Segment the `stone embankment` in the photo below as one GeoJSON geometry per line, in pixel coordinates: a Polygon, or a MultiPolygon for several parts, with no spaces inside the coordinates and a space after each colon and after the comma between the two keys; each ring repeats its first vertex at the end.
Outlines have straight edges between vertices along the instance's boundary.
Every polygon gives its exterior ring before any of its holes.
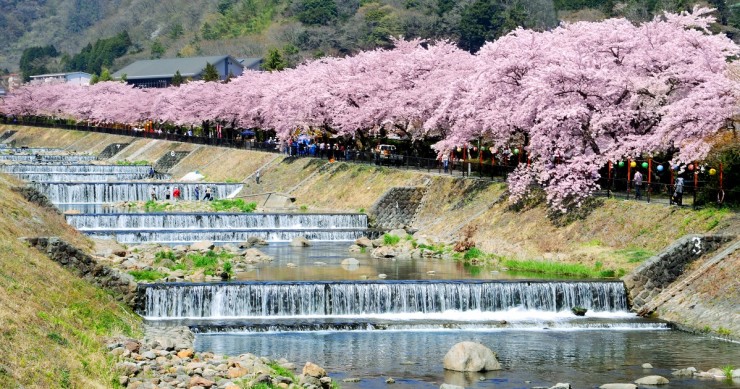
{"type": "Polygon", "coordinates": [[[740,316],[737,312],[737,302],[740,297],[740,283],[735,274],[740,257],[740,241],[729,235],[690,235],[679,239],[659,254],[648,260],[623,279],[633,310],[641,315],[656,314],[661,318],[675,322],[684,329],[702,332],[713,332],[718,335],[731,338],[740,338],[740,316]]]}

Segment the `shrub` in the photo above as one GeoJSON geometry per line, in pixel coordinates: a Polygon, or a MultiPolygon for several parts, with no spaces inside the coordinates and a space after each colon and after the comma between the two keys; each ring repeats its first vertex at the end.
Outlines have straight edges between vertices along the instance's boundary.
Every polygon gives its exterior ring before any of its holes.
{"type": "Polygon", "coordinates": [[[137,281],[155,281],[164,278],[166,275],[155,270],[133,270],[129,272],[137,281]]]}
{"type": "Polygon", "coordinates": [[[399,243],[400,241],[400,237],[386,233],[386,234],[383,235],[383,240],[385,245],[395,245],[399,243]]]}
{"type": "Polygon", "coordinates": [[[466,251],[463,258],[467,261],[469,260],[476,259],[480,258],[484,256],[484,253],[479,249],[475,247],[473,247],[466,251]]]}
{"type": "Polygon", "coordinates": [[[250,213],[255,211],[257,206],[256,202],[246,202],[242,199],[219,199],[211,202],[211,208],[217,212],[222,211],[226,211],[236,209],[241,212],[250,213]]]}

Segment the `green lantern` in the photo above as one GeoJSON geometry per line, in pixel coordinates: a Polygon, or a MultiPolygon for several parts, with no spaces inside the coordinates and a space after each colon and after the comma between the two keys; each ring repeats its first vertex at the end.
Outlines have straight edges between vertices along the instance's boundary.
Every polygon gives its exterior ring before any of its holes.
{"type": "Polygon", "coordinates": [[[514,148],[513,150],[513,154],[516,155],[518,155],[520,151],[519,150],[518,148],[514,148]]]}
{"type": "Polygon", "coordinates": [[[647,169],[649,165],[648,162],[644,162],[641,164],[642,168],[643,168],[647,169]]]}
{"type": "Polygon", "coordinates": [[[618,165],[620,168],[625,166],[625,162],[624,161],[620,161],[619,160],[618,165]]]}

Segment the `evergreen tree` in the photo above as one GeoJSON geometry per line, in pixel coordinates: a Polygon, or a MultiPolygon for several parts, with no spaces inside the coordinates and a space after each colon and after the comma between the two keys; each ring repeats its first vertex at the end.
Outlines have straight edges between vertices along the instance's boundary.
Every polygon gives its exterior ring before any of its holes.
{"type": "Polygon", "coordinates": [[[160,58],[163,56],[166,50],[164,46],[159,40],[155,40],[152,44],[151,49],[151,55],[153,59],[160,58]]]}
{"type": "Polygon", "coordinates": [[[111,81],[113,80],[112,76],[108,68],[102,68],[102,70],[99,79],[100,82],[111,81]]]}
{"type": "Polygon", "coordinates": [[[171,83],[173,86],[178,87],[182,84],[183,84],[184,80],[179,70],[177,70],[172,79],[171,83]]]}
{"type": "Polygon", "coordinates": [[[214,65],[207,63],[207,64],[204,71],[201,79],[207,82],[212,81],[219,81],[220,77],[214,65]]]}
{"type": "Polygon", "coordinates": [[[263,70],[269,71],[273,71],[275,70],[279,71],[285,69],[287,66],[287,62],[281,53],[277,48],[270,49],[261,66],[263,70]]]}

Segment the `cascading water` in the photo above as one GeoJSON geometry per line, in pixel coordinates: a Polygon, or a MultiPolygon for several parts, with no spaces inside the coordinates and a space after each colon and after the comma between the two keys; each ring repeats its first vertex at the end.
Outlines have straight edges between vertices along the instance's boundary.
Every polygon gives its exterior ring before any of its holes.
{"type": "Polygon", "coordinates": [[[48,163],[52,162],[57,163],[75,163],[92,161],[97,159],[97,157],[93,155],[61,155],[39,154],[36,155],[32,154],[0,154],[0,160],[27,162],[31,162],[48,163]]]}
{"type": "Polygon", "coordinates": [[[7,173],[17,177],[24,181],[45,182],[90,182],[113,181],[136,180],[142,180],[149,177],[149,173],[62,173],[49,172],[45,173],[7,173]]]}
{"type": "Polygon", "coordinates": [[[243,184],[204,183],[162,182],[101,182],[79,183],[53,182],[36,182],[31,184],[47,196],[54,203],[75,204],[104,203],[110,203],[126,201],[145,201],[151,198],[151,190],[154,189],[160,199],[164,199],[168,188],[178,187],[181,192],[181,199],[186,200],[194,200],[195,188],[199,186],[202,197],[206,187],[211,188],[212,194],[217,199],[226,198],[241,190],[243,184]]]}
{"type": "Polygon", "coordinates": [[[148,174],[152,166],[148,165],[105,165],[83,164],[55,165],[51,166],[35,164],[15,164],[0,166],[0,171],[8,173],[63,173],[67,174],[82,173],[91,173],[104,174],[108,173],[119,174],[148,174]]]}
{"type": "Polygon", "coordinates": [[[438,315],[447,312],[493,312],[517,309],[553,312],[567,311],[574,306],[581,306],[597,312],[626,312],[628,308],[623,282],[532,282],[418,281],[390,281],[386,282],[297,282],[206,284],[156,284],[143,287],[144,305],[141,314],[151,319],[198,318],[285,318],[308,317],[361,317],[377,315],[438,315]]]}

